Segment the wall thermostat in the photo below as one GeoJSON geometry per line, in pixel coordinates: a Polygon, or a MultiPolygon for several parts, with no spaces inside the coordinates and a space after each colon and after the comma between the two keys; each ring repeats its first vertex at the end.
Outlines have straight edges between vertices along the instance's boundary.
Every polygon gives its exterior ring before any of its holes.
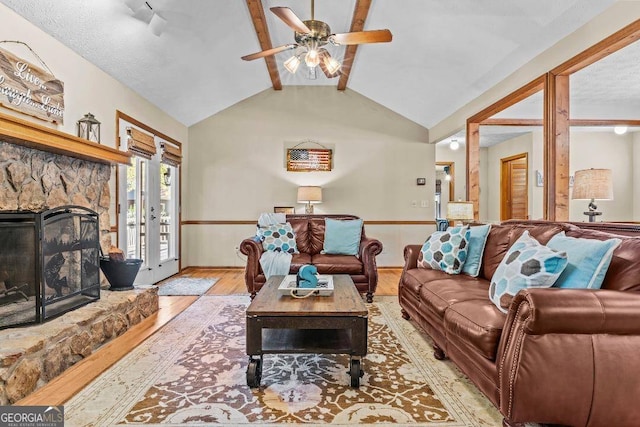
{"type": "Polygon", "coordinates": [[[426,178],[417,178],[417,185],[426,185],[426,178]]]}

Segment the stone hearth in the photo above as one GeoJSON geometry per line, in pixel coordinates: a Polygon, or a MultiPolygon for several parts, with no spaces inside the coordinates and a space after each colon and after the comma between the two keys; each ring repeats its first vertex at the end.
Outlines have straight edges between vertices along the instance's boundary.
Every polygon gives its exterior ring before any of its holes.
{"type": "Polygon", "coordinates": [[[102,291],[101,300],[78,309],[40,325],[0,330],[0,405],[12,404],[25,397],[92,353],[105,343],[121,335],[134,325],[158,310],[158,301],[157,288],[153,286],[124,292],[102,291]]]}

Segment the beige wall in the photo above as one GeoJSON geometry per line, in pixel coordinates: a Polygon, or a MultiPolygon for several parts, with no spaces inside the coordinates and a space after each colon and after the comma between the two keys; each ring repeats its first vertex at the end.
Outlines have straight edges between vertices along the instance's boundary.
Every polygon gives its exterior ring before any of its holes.
{"type": "MultiPolygon", "coordinates": [[[[433,200],[435,147],[426,143],[429,134],[426,129],[353,91],[338,92],[334,87],[286,87],[281,91],[265,90],[189,128],[188,154],[183,175],[183,220],[219,221],[234,220],[255,221],[261,212],[271,212],[274,206],[295,206],[298,213],[304,213],[304,205],[296,203],[296,190],[299,185],[319,185],[323,187],[324,203],[315,206],[317,213],[351,213],[368,220],[386,221],[433,220],[433,200]],[[330,172],[286,172],[286,148],[311,139],[334,150],[334,169],[330,172]],[[416,186],[417,177],[425,177],[428,185],[416,186]]],[[[245,261],[235,250],[242,239],[254,234],[256,227],[233,225],[189,225],[183,227],[183,266],[243,266],[245,261]]],[[[379,265],[402,265],[402,249],[406,243],[422,243],[433,226],[366,225],[367,234],[380,239],[386,248],[378,259],[379,265]]]]}
{"type": "MultiPolygon", "coordinates": [[[[588,132],[572,131],[571,136],[570,163],[570,174],[573,175],[576,170],[592,168],[599,168],[612,169],[612,174],[614,193],[614,200],[608,201],[595,201],[596,205],[603,215],[596,217],[596,221],[627,221],[633,218],[633,207],[635,191],[640,190],[640,184],[634,192],[634,176],[633,164],[634,160],[633,151],[634,145],[632,132],[624,135],[617,135],[612,132],[588,132]]],[[[569,209],[569,217],[571,221],[586,221],[589,219],[582,213],[587,210],[588,200],[570,200],[569,209]]]]}

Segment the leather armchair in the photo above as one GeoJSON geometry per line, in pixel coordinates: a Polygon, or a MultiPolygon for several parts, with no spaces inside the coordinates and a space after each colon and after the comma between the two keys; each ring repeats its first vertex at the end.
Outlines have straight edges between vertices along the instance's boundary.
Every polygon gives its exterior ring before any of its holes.
{"type": "MultiPolygon", "coordinates": [[[[358,256],[322,254],[325,228],[324,219],[329,218],[345,220],[359,218],[352,215],[287,215],[287,221],[290,222],[296,235],[296,243],[300,253],[293,255],[289,274],[295,274],[302,265],[307,264],[317,265],[319,274],[349,274],[359,292],[365,294],[368,302],[372,302],[377,286],[378,278],[376,260],[376,256],[382,252],[382,244],[379,240],[367,237],[363,226],[358,256]]],[[[243,239],[239,247],[240,251],[247,256],[247,262],[245,270],[245,283],[252,299],[266,282],[259,260],[264,250],[261,242],[254,237],[243,239]]]]}

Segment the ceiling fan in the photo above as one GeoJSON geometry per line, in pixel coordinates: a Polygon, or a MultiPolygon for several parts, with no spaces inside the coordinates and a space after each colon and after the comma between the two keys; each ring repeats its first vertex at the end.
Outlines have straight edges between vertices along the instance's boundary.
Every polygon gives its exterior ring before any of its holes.
{"type": "Polygon", "coordinates": [[[316,78],[315,70],[318,65],[328,78],[337,77],[340,73],[341,62],[330,56],[332,55],[323,47],[329,43],[333,45],[354,45],[372,43],[391,42],[392,34],[388,29],[353,32],[337,34],[332,34],[329,25],[324,22],[314,19],[314,0],[311,0],[311,19],[303,21],[288,7],[273,7],[269,9],[294,31],[295,42],[241,57],[245,62],[273,55],[285,51],[296,49],[293,56],[284,62],[284,67],[292,74],[296,72],[301,62],[301,57],[304,57],[304,61],[309,70],[309,78],[316,78]]]}

